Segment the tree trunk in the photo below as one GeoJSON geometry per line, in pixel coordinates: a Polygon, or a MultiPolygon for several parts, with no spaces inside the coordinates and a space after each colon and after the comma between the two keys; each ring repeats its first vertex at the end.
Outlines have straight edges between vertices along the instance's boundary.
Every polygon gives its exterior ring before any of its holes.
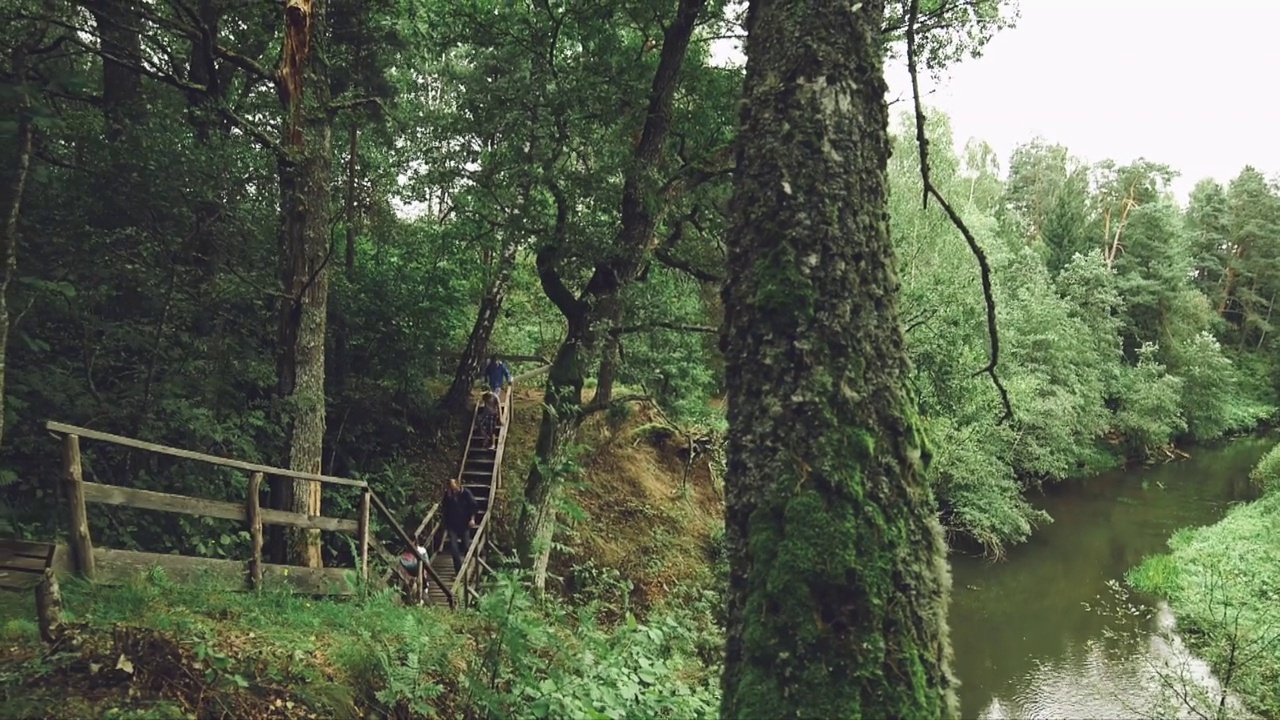
{"type": "Polygon", "coordinates": [[[885,1],[786,3],[752,0],[748,13],[747,71],[724,300],[730,434],[726,483],[727,534],[731,563],[722,717],[934,718],[956,715],[946,617],[950,580],[936,504],[922,471],[929,455],[908,383],[908,370],[897,306],[898,283],[888,230],[886,169],[889,152],[881,25],[885,1]]]}
{"type": "Polygon", "coordinates": [[[544,292],[566,317],[569,329],[553,364],[546,387],[544,412],[535,458],[525,484],[525,503],[517,530],[516,544],[523,567],[534,570],[536,589],[543,588],[555,525],[555,511],[560,481],[557,470],[548,478],[543,468],[557,468],[566,436],[581,423],[581,392],[586,363],[594,344],[593,305],[616,302],[616,296],[636,275],[651,247],[657,215],[654,205],[662,205],[658,172],[673,119],[673,100],[683,62],[698,18],[706,7],[706,0],[680,0],[673,22],[664,31],[662,50],[649,92],[647,116],[625,177],[621,207],[621,226],[613,255],[597,264],[580,298],[570,294],[555,269],[555,253],[562,245],[569,202],[553,179],[551,190],[557,202],[556,241],[539,251],[538,270],[544,292]]]}
{"type": "MultiPolygon", "coordinates": [[[[345,223],[344,268],[348,282],[353,281],[356,254],[357,226],[359,216],[356,195],[357,164],[359,140],[358,125],[353,119],[348,134],[348,151],[346,189],[344,213],[345,223]]],[[[334,390],[340,397],[346,387],[350,374],[351,360],[348,348],[349,330],[345,314],[335,308],[334,317],[334,390]]]]}
{"type": "MultiPolygon", "coordinates": [[[[283,401],[291,470],[320,473],[326,420],[325,393],[325,342],[328,287],[328,228],[331,170],[331,121],[327,112],[328,88],[321,61],[312,55],[313,40],[324,37],[323,0],[289,0],[285,10],[285,37],[280,78],[281,94],[287,112],[283,136],[286,155],[278,163],[281,192],[281,275],[284,300],[280,303],[278,373],[278,392],[283,401]]],[[[273,503],[278,509],[319,516],[321,494],[318,482],[273,478],[273,503]]],[[[320,538],[317,530],[291,530],[285,533],[286,557],[291,563],[312,567],[321,566],[320,538]]],[[[280,541],[275,537],[273,552],[280,553],[280,541]]]]}
{"type": "Polygon", "coordinates": [[[519,243],[512,239],[506,242],[498,259],[496,273],[489,285],[481,302],[478,313],[466,346],[460,358],[450,387],[445,397],[443,404],[451,413],[461,415],[469,408],[468,400],[476,379],[487,356],[490,338],[504,302],[515,266],[519,247],[519,243]]]}
{"type": "Polygon", "coordinates": [[[598,322],[603,328],[601,354],[593,403],[608,404],[612,399],[613,390],[621,360],[621,337],[615,330],[622,325],[622,305],[619,297],[615,295],[602,301],[597,310],[598,322]]]}
{"type": "MultiPolygon", "coordinates": [[[[4,401],[7,372],[7,347],[11,320],[8,302],[8,289],[16,274],[17,260],[18,227],[21,214],[21,204],[29,171],[34,135],[28,104],[24,102],[18,110],[17,144],[4,218],[3,233],[0,237],[0,327],[0,443],[3,439],[4,429],[5,405],[4,401]]],[[[26,73],[25,53],[20,49],[16,52],[14,67],[19,83],[24,81],[26,73]]]]}
{"type": "Polygon", "coordinates": [[[544,588],[563,479],[565,440],[573,434],[581,421],[582,393],[586,372],[586,319],[583,315],[570,325],[569,337],[561,346],[550,369],[535,452],[537,458],[531,466],[525,486],[525,502],[518,522],[516,548],[522,567],[534,571],[534,588],[540,591],[544,588]]]}
{"type": "Polygon", "coordinates": [[[128,127],[139,122],[141,78],[131,66],[141,65],[141,41],[137,30],[138,20],[130,8],[132,0],[93,0],[86,5],[94,18],[103,54],[103,86],[102,107],[106,124],[106,138],[113,144],[124,139],[128,127]],[[121,63],[109,58],[119,58],[121,63]]]}
{"type": "Polygon", "coordinates": [[[580,424],[582,405],[582,391],[586,374],[585,364],[593,341],[590,324],[590,305],[569,291],[556,271],[557,252],[567,233],[570,201],[553,180],[551,190],[556,200],[557,214],[553,244],[542,247],[536,255],[536,267],[544,293],[567,319],[567,334],[550,368],[546,386],[535,456],[525,483],[525,502],[522,506],[516,529],[516,552],[522,567],[534,571],[534,588],[540,592],[544,587],[556,521],[559,492],[563,479],[561,471],[566,440],[580,424]]]}

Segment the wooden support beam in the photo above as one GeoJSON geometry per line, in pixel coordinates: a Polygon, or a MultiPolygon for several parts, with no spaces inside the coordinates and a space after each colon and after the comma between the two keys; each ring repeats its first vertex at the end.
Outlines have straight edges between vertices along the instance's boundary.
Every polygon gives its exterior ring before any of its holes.
{"type": "Polygon", "coordinates": [[[451,608],[455,607],[455,599],[450,589],[446,587],[434,569],[430,566],[429,561],[418,549],[418,543],[407,534],[383,502],[377,495],[370,492],[370,497],[373,505],[390,525],[404,543],[409,546],[410,550],[418,561],[419,567],[419,578],[424,571],[445,594],[451,608]]]}
{"type": "Polygon", "coordinates": [[[73,434],[64,436],[63,447],[63,474],[69,514],[69,531],[75,562],[76,573],[92,581],[95,574],[95,562],[88,524],[86,506],[85,485],[83,481],[79,437],[73,434]]]}
{"type": "MultiPolygon", "coordinates": [[[[185,584],[211,580],[231,591],[245,591],[247,564],[244,560],[199,557],[132,551],[98,547],[93,550],[97,572],[96,583],[115,584],[133,582],[144,576],[154,567],[161,567],[173,582],[185,584]]],[[[315,595],[352,595],[356,589],[347,579],[353,568],[314,568],[263,563],[263,589],[287,587],[301,593],[315,595]]],[[[53,568],[60,576],[72,572],[72,553],[66,545],[60,545],[55,549],[53,568]]]]}
{"type": "Polygon", "coordinates": [[[249,587],[253,590],[261,590],[262,578],[262,554],[264,541],[263,532],[263,525],[260,510],[260,489],[264,477],[262,473],[253,473],[250,477],[246,507],[246,518],[251,540],[251,557],[249,563],[249,587]]]}
{"type": "Polygon", "coordinates": [[[370,575],[368,560],[369,560],[370,534],[370,514],[371,508],[370,491],[366,488],[361,495],[358,522],[358,532],[360,543],[360,554],[359,563],[360,571],[363,581],[368,582],[370,575]]]}

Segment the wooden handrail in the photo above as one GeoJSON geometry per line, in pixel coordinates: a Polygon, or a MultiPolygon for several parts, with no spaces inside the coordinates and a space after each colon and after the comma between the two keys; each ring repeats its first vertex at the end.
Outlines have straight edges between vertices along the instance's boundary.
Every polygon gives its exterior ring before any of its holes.
{"type": "Polygon", "coordinates": [[[269,475],[354,487],[367,488],[368,484],[363,481],[302,472],[235,460],[161,445],[53,421],[46,421],[46,429],[52,432],[68,435],[72,435],[185,459],[269,475]]]}
{"type": "MultiPolygon", "coordinates": [[[[500,411],[499,418],[502,423],[497,440],[497,446],[494,457],[494,464],[489,483],[489,508],[476,530],[467,552],[462,561],[460,570],[456,575],[452,591],[455,596],[475,594],[470,587],[470,577],[476,569],[476,563],[481,561],[479,554],[483,551],[486,532],[495,507],[501,469],[501,462],[508,430],[510,426],[510,416],[511,384],[504,389],[505,401],[500,397],[500,411]]],[[[464,453],[463,468],[466,463],[466,457],[464,453]]],[[[468,443],[468,452],[470,447],[470,437],[468,443]]]]}
{"type": "Polygon", "coordinates": [[[452,592],[457,595],[460,589],[465,589],[467,575],[471,569],[472,562],[475,557],[483,539],[491,514],[490,512],[486,512],[472,539],[467,552],[462,561],[461,568],[455,576],[452,592]]]}
{"type": "Polygon", "coordinates": [[[405,543],[410,547],[410,551],[418,561],[420,572],[425,572],[437,585],[445,593],[448,604],[452,609],[455,605],[455,600],[452,590],[445,585],[439,576],[430,565],[427,559],[418,549],[417,545],[395,519],[390,511],[376,494],[370,491],[370,498],[374,506],[405,543]]]}
{"type": "Polygon", "coordinates": [[[427,513],[423,520],[413,534],[416,540],[421,540],[422,534],[428,524],[433,518],[440,508],[440,503],[436,502],[427,513]]]}
{"type": "MultiPolygon", "coordinates": [[[[236,503],[88,482],[81,482],[82,492],[86,502],[232,520],[244,523],[248,520],[246,504],[236,503]]],[[[262,507],[257,513],[263,524],[322,530],[351,534],[359,532],[359,521],[321,516],[314,516],[262,507]]]]}
{"type": "MultiPolygon", "coordinates": [[[[456,607],[456,595],[433,569],[416,541],[408,535],[382,500],[365,482],[293,471],[178,449],[48,420],[45,428],[64,437],[64,477],[67,484],[77,570],[88,577],[94,576],[93,549],[89,540],[84,504],[91,502],[228,519],[249,523],[252,533],[265,523],[360,534],[359,573],[368,577],[369,527],[368,516],[371,507],[376,509],[418,560],[418,579],[428,576],[444,594],[450,607],[456,607]],[[243,504],[87,482],[81,476],[79,437],[97,440],[156,453],[254,472],[249,485],[250,498],[243,504]],[[257,494],[263,478],[267,474],[362,488],[359,519],[350,520],[283,511],[258,507],[257,494]]],[[[259,537],[254,543],[249,573],[251,587],[258,588],[261,582],[261,541],[259,537]]],[[[438,507],[438,503],[423,523],[430,522],[438,507]]],[[[379,545],[379,554],[391,555],[379,545]]]]}

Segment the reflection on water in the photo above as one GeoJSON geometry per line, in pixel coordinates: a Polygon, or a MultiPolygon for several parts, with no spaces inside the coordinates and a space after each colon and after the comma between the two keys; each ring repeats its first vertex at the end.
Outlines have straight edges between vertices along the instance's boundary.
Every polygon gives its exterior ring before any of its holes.
{"type": "Polygon", "coordinates": [[[1168,537],[1180,527],[1209,524],[1221,517],[1231,503],[1253,498],[1246,473],[1274,441],[1250,439],[1215,450],[1201,450],[1192,459],[1147,470],[1111,474],[1058,490],[1038,502],[1056,521],[1038,531],[1028,544],[1013,548],[1004,562],[991,563],[977,558],[953,556],[954,583],[951,624],[964,718],[1133,718],[1178,716],[1171,693],[1191,688],[1214,698],[1215,681],[1202,662],[1188,654],[1177,635],[1166,607],[1134,615],[1099,610],[1113,595],[1109,586],[1144,557],[1165,550],[1168,537]]]}
{"type": "MultiPolygon", "coordinates": [[[[1174,618],[1167,605],[1161,602],[1153,631],[1128,635],[1124,643],[1110,643],[1096,638],[1081,645],[1069,644],[1063,655],[1051,661],[1037,661],[1031,671],[1017,681],[1015,693],[1008,698],[993,697],[977,716],[981,720],[1005,720],[1010,718],[1080,720],[1103,718],[1193,718],[1213,717],[1222,695],[1221,687],[1205,662],[1193,656],[1174,631],[1174,618]]],[[[1225,717],[1246,719],[1252,717],[1232,695],[1225,698],[1225,717]]]]}

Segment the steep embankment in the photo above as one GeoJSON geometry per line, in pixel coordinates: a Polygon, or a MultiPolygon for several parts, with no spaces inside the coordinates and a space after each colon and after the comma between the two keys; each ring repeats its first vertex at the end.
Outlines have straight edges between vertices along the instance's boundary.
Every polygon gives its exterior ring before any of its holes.
{"type": "MultiPolygon", "coordinates": [[[[594,592],[619,579],[632,582],[631,601],[640,608],[659,603],[678,587],[709,582],[723,523],[723,500],[705,458],[698,458],[685,478],[688,440],[661,428],[664,422],[646,406],[635,404],[622,419],[601,414],[587,420],[579,435],[575,463],[582,472],[566,479],[563,518],[550,571],[565,592],[594,592]]],[[[542,404],[541,388],[517,387],[513,394],[515,420],[509,433],[504,468],[505,489],[497,542],[509,547],[526,476],[533,460],[542,404]]]]}

